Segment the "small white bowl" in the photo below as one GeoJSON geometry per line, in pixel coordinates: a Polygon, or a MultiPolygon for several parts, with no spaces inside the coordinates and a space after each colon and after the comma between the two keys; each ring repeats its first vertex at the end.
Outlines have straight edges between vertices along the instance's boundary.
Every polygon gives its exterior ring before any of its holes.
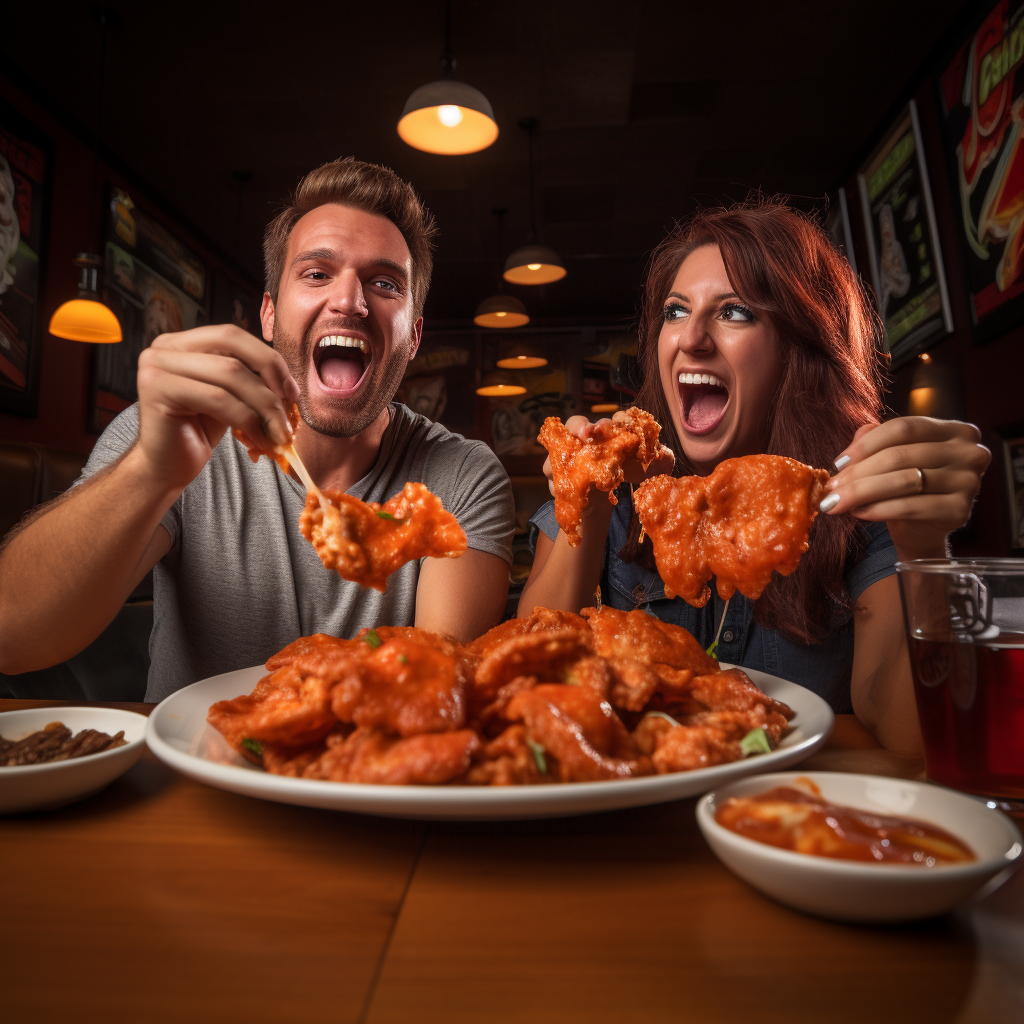
{"type": "Polygon", "coordinates": [[[144,748],[145,716],[124,710],[95,707],[49,707],[0,713],[0,736],[10,740],[19,740],[55,721],[63,722],[74,734],[83,729],[94,729],[113,735],[123,730],[126,744],[111,750],[62,761],[32,765],[0,767],[0,813],[11,813],[59,807],[94,794],[125,772],[138,760],[144,748]]]}
{"type": "Polygon", "coordinates": [[[749,777],[708,794],[697,803],[697,822],[706,840],[722,862],[741,878],[770,897],[803,911],[834,919],[865,922],[891,922],[917,919],[945,912],[969,898],[1002,873],[992,888],[999,886],[1018,864],[1022,850],[1021,833],[1007,816],[986,806],[985,801],[934,785],[884,777],[844,773],[792,772],[749,777]],[[827,801],[881,814],[915,818],[941,827],[964,841],[979,858],[968,864],[931,867],[866,863],[792,852],[750,839],[719,825],[714,818],[719,806],[730,797],[752,796],[779,786],[790,786],[803,777],[813,780],[827,801]]]}

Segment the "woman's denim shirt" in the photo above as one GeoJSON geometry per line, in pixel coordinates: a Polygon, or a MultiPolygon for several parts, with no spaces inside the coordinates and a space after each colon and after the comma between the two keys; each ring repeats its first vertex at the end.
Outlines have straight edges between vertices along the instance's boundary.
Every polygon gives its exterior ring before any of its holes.
{"type": "MultiPolygon", "coordinates": [[[[820,695],[838,714],[852,711],[850,694],[854,638],[853,618],[849,613],[837,619],[832,631],[823,642],[808,646],[792,642],[773,629],[762,627],[753,618],[753,602],[736,592],[730,602],[715,655],[722,661],[762,671],[802,685],[820,695]]],[[[623,611],[642,608],[662,620],[685,627],[705,648],[712,643],[725,604],[712,584],[712,597],[702,609],[693,607],[680,598],[666,599],[661,576],[636,564],[623,562],[616,555],[626,542],[633,510],[629,485],[624,485],[615,493],[619,500],[612,516],[601,575],[602,602],[623,611]]],[[[854,603],[867,587],[895,572],[896,552],[885,523],[865,523],[866,541],[843,578],[854,603]]],[[[537,528],[554,541],[558,531],[553,502],[548,502],[531,518],[531,541],[535,547],[537,528]]]]}

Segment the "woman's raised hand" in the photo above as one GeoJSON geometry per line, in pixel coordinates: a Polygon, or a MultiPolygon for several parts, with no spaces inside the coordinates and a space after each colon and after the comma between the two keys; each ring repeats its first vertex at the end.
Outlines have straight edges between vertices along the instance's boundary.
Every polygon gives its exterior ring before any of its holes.
{"type": "Polygon", "coordinates": [[[879,425],[866,424],[857,431],[852,442],[836,460],[837,474],[829,482],[821,510],[833,515],[848,511],[861,519],[886,522],[900,559],[945,557],[947,535],[967,522],[984,473],[991,460],[991,451],[980,443],[980,432],[973,424],[914,416],[895,419],[879,425]]]}
{"type": "MultiPolygon", "coordinates": [[[[580,415],[569,417],[564,424],[567,430],[582,440],[593,438],[599,442],[608,438],[613,423],[630,423],[630,416],[624,411],[618,411],[611,419],[603,418],[593,424],[587,417],[580,415]]],[[[627,460],[624,467],[626,482],[637,484],[651,476],[672,471],[675,459],[672,450],[662,444],[660,453],[645,471],[639,462],[633,458],[627,460]]],[[[542,471],[547,478],[550,494],[555,495],[550,456],[545,459],[542,471]]]]}

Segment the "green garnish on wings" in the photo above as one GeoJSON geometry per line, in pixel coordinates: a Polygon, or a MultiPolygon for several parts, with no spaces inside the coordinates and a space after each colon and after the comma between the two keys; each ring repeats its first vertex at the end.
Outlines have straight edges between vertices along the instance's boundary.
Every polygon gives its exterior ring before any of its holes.
{"type": "Polygon", "coordinates": [[[771,747],[765,730],[761,727],[757,727],[746,734],[740,741],[740,748],[744,757],[771,752],[771,747]]]}
{"type": "Polygon", "coordinates": [[[547,774],[547,769],[545,753],[545,748],[541,745],[527,736],[526,742],[533,756],[539,770],[542,774],[547,774]]]}
{"type": "Polygon", "coordinates": [[[246,737],[241,740],[241,746],[261,760],[263,755],[263,747],[262,743],[249,737],[246,737]]]}
{"type": "Polygon", "coordinates": [[[382,642],[381,639],[375,630],[371,629],[364,635],[360,639],[367,643],[370,647],[375,649],[381,646],[382,642]]]}

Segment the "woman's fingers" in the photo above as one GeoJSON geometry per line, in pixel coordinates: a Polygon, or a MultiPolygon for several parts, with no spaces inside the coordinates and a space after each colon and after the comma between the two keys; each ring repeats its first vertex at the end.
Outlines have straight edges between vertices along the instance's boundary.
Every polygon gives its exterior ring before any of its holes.
{"type": "Polygon", "coordinates": [[[862,459],[845,465],[828,483],[829,491],[844,490],[853,479],[921,468],[925,470],[946,467],[960,468],[983,472],[990,460],[990,452],[983,446],[958,437],[939,442],[914,443],[889,447],[862,459]]]}
{"type": "Polygon", "coordinates": [[[826,510],[832,515],[859,509],[863,506],[891,499],[904,499],[919,496],[933,497],[958,493],[969,496],[972,502],[977,491],[979,479],[977,475],[968,470],[945,467],[929,469],[911,467],[890,472],[850,478],[842,485],[832,489],[831,494],[838,495],[840,500],[826,510]]]}
{"type": "Polygon", "coordinates": [[[865,425],[858,429],[852,442],[836,459],[837,468],[842,469],[850,463],[859,462],[888,448],[897,448],[920,443],[941,442],[958,439],[976,444],[981,440],[980,430],[972,424],[950,420],[939,420],[927,417],[909,416],[891,420],[876,426],[865,425]]]}
{"type": "Polygon", "coordinates": [[[547,478],[549,490],[552,496],[556,495],[553,480],[553,474],[550,456],[545,459],[542,469],[543,474],[547,478]]]}

